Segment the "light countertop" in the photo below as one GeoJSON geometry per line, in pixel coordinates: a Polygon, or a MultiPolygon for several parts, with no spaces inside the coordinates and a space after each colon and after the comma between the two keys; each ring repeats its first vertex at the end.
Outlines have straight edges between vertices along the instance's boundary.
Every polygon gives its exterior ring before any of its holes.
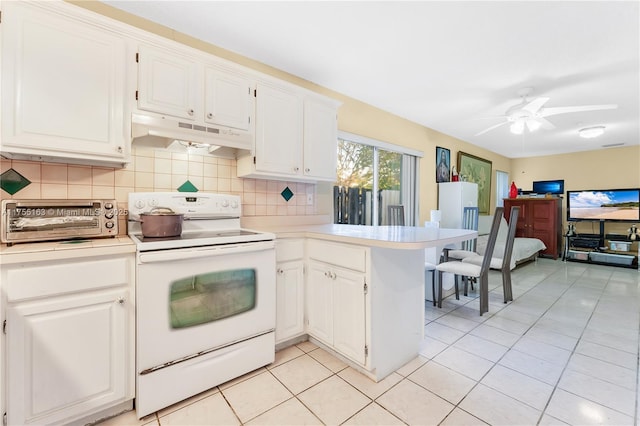
{"type": "Polygon", "coordinates": [[[358,225],[324,224],[322,225],[312,225],[277,227],[272,227],[261,230],[275,233],[278,238],[313,238],[375,247],[401,249],[423,249],[431,247],[439,247],[476,237],[477,231],[458,229],[433,228],[406,226],[378,226],[378,227],[358,225]]]}
{"type": "Polygon", "coordinates": [[[64,259],[106,255],[128,253],[135,253],[136,247],[132,240],[127,236],[118,236],[113,238],[100,238],[81,240],[59,241],[28,243],[17,243],[11,246],[4,244],[0,245],[0,264],[8,264],[24,262],[64,259]]]}

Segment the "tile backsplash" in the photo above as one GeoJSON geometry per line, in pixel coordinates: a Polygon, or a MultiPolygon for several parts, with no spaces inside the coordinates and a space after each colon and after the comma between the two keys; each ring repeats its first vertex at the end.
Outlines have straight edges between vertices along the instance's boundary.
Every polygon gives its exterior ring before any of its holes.
{"type": "MultiPolygon", "coordinates": [[[[197,154],[182,153],[144,148],[133,148],[132,153],[132,162],[124,169],[56,163],[0,159],[0,174],[12,168],[32,183],[12,195],[2,190],[1,199],[32,199],[115,198],[120,208],[127,208],[128,192],[176,191],[188,181],[201,192],[225,193],[242,196],[242,216],[300,216],[316,214],[316,184],[259,179],[238,178],[236,174],[236,160],[197,154]],[[287,187],[294,194],[287,202],[281,194],[287,187]],[[311,194],[312,204],[307,204],[307,194],[311,194]]],[[[123,223],[119,223],[119,229],[126,230],[126,219],[122,218],[123,223]]]]}

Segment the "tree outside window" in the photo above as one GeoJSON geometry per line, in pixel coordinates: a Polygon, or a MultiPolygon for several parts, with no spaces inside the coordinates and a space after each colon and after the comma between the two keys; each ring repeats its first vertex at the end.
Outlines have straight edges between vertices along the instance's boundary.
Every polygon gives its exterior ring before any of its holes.
{"type": "Polygon", "coordinates": [[[401,186],[402,154],[363,144],[343,140],[339,140],[338,144],[337,167],[337,181],[334,190],[334,218],[336,223],[371,224],[373,219],[372,214],[374,207],[378,209],[378,224],[387,224],[386,213],[388,204],[401,204],[401,186]],[[376,173],[377,175],[377,201],[372,195],[376,173]],[[373,162],[377,155],[377,164],[373,162]]]}

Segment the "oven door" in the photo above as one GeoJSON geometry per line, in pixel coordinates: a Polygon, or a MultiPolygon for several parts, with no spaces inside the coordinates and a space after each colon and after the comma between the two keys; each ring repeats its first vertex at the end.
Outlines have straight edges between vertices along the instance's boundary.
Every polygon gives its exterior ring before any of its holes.
{"type": "Polygon", "coordinates": [[[138,252],[136,296],[137,318],[137,368],[139,374],[145,374],[173,363],[187,359],[275,330],[275,247],[274,241],[255,242],[146,252],[138,252]]]}

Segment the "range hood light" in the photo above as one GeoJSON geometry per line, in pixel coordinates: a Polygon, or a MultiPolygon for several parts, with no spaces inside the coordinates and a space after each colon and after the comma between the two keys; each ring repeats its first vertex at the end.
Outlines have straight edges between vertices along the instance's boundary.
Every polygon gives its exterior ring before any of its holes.
{"type": "Polygon", "coordinates": [[[192,141],[176,140],[178,139],[174,140],[174,144],[176,142],[185,147],[188,149],[191,148],[201,148],[210,147],[210,144],[191,142],[192,141]]]}

